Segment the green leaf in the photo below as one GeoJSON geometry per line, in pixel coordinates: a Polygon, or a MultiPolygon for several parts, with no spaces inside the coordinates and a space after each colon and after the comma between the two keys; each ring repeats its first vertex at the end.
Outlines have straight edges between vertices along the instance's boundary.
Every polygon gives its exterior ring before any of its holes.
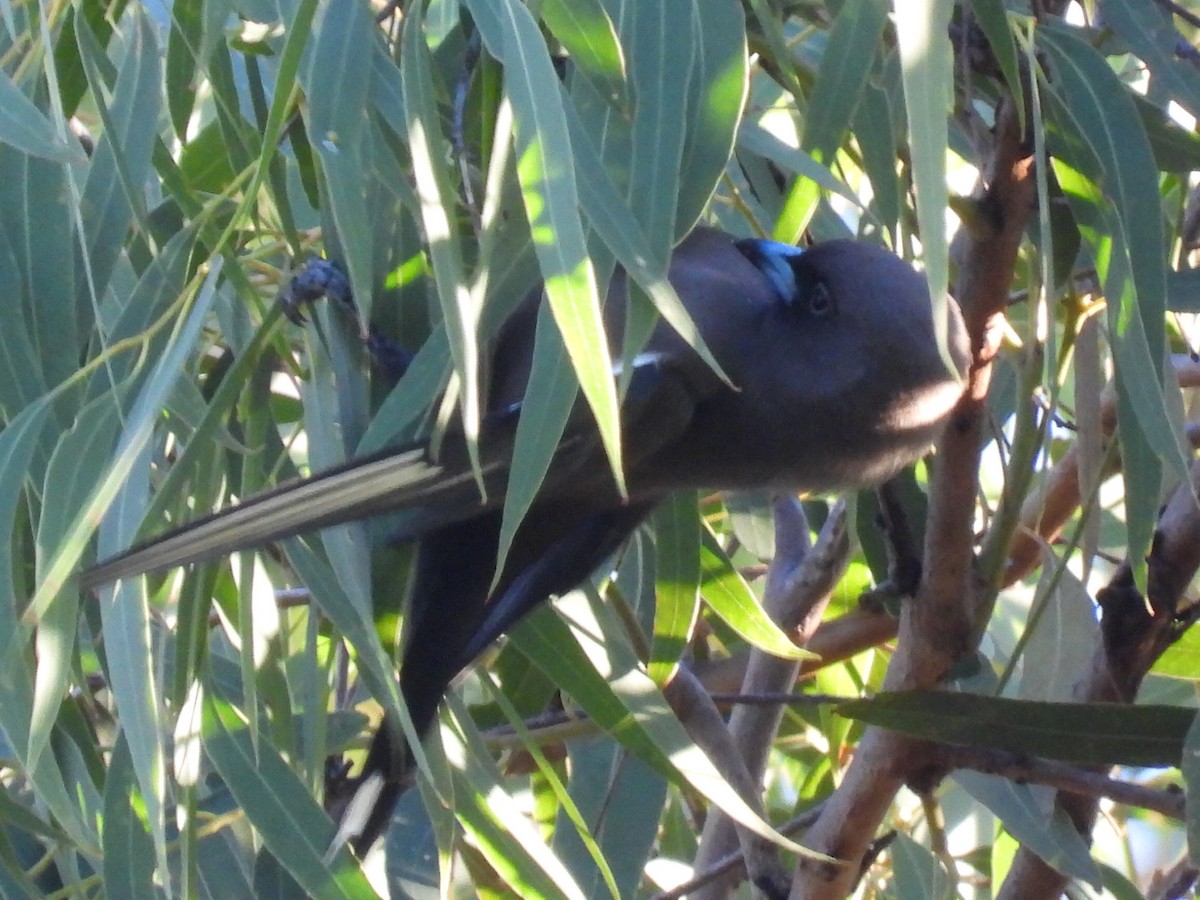
{"type": "Polygon", "coordinates": [[[265,738],[253,745],[246,724],[234,708],[208,690],[204,696],[202,735],[206,752],[269,850],[307,893],[315,898],[376,898],[375,893],[356,862],[346,848],[341,848],[327,861],[326,855],[337,830],[299,780],[265,738]]]}
{"type": "MultiPolygon", "coordinates": [[[[151,155],[155,141],[158,111],[161,103],[161,62],[153,26],[139,6],[124,34],[126,48],[113,94],[112,106],[102,111],[105,127],[92,156],[80,205],[84,235],[82,239],[89,266],[76,272],[75,295],[86,304],[97,304],[110,279],[136,213],[144,214],[144,183],[152,176],[151,155]]],[[[97,69],[108,62],[92,55],[100,52],[84,41],[79,45],[89,76],[93,98],[108,94],[97,69]]]]}
{"type": "Polygon", "coordinates": [[[1166,417],[1165,400],[1161,394],[1154,394],[1148,377],[1139,376],[1127,377],[1125,372],[1118,370],[1116,379],[1118,431],[1120,438],[1127,544],[1125,552],[1132,569],[1135,583],[1145,596],[1148,589],[1148,559],[1151,552],[1160,509],[1164,470],[1164,459],[1138,426],[1139,410],[1144,404],[1159,405],[1166,417]]]}
{"type": "Polygon", "coordinates": [[[286,900],[305,896],[304,890],[270,851],[264,848],[255,856],[253,875],[253,897],[257,900],[286,900]]]}
{"type": "Polygon", "coordinates": [[[1151,670],[1154,674],[1191,681],[1200,680],[1200,629],[1188,628],[1181,636],[1168,647],[1155,663],[1151,670]]]}
{"type": "Polygon", "coordinates": [[[80,57],[79,42],[79,31],[85,32],[101,47],[108,47],[113,31],[113,19],[109,19],[110,10],[102,4],[65,10],[61,30],[56,37],[53,55],[53,63],[59,85],[64,116],[74,116],[78,106],[88,89],[87,80],[80,57]]]}
{"type": "Polygon", "coordinates": [[[893,868],[893,886],[896,896],[951,900],[957,897],[956,877],[945,869],[943,862],[928,849],[901,832],[890,846],[893,868]]]}
{"type": "Polygon", "coordinates": [[[1200,136],[1183,128],[1165,112],[1139,94],[1133,94],[1132,98],[1137,109],[1151,147],[1157,168],[1164,172],[1187,173],[1200,167],[1200,136]]]}
{"type": "Polygon", "coordinates": [[[171,22],[166,55],[165,80],[165,93],[172,125],[177,136],[182,140],[186,140],[188,126],[196,100],[196,75],[200,61],[197,56],[201,51],[204,20],[203,14],[205,5],[203,0],[179,0],[171,6],[171,22]]]}
{"type": "MultiPolygon", "coordinates": [[[[317,8],[317,0],[302,0],[289,14],[287,35],[275,75],[274,94],[262,125],[258,159],[233,221],[240,222],[248,216],[258,201],[259,189],[267,179],[289,116],[292,112],[292,95],[317,8]]],[[[327,35],[323,27],[320,49],[313,50],[313,65],[341,65],[339,40],[356,40],[356,32],[371,47],[369,23],[364,34],[363,16],[338,16],[350,32],[346,36],[332,28],[327,35]]],[[[339,127],[351,132],[343,137],[357,150],[361,137],[351,111],[345,109],[327,110],[327,94],[318,90],[316,98],[309,96],[315,127],[325,125],[328,133],[338,134],[339,127]]],[[[355,214],[357,210],[352,189],[347,193],[343,178],[348,163],[338,156],[331,175],[327,166],[326,177],[336,183],[331,192],[337,191],[344,216],[338,226],[357,238],[355,214]]],[[[369,313],[371,295],[355,266],[361,267],[366,250],[353,247],[345,252],[352,283],[361,293],[369,313]]],[[[220,21],[220,4],[210,3],[206,8],[210,20],[205,29],[210,33],[220,21]]],[[[287,219],[286,197],[277,192],[275,199],[281,215],[287,219]]],[[[356,68],[347,73],[351,79],[361,74],[356,68]]],[[[351,95],[341,99],[349,106],[351,95]]],[[[297,158],[302,153],[293,142],[297,158]]],[[[335,138],[329,145],[337,149],[335,138]]]]}
{"type": "Polygon", "coordinates": [[[308,132],[311,144],[321,162],[327,214],[336,226],[336,246],[343,258],[357,305],[363,317],[370,320],[374,287],[371,260],[372,239],[367,210],[367,180],[362,177],[369,161],[365,151],[368,133],[366,111],[377,28],[366,5],[352,3],[335,9],[326,6],[311,48],[311,56],[303,80],[309,106],[308,132]]]}
{"type": "Polygon", "coordinates": [[[697,510],[698,496],[697,491],[682,491],[670,495],[652,514],[655,537],[656,597],[653,640],[647,672],[657,685],[665,685],[672,677],[690,638],[697,619],[699,608],[701,521],[697,510]]]}
{"type": "Polygon", "coordinates": [[[26,96],[5,72],[0,71],[0,143],[6,143],[24,152],[58,163],[80,163],[86,160],[82,147],[76,139],[64,128],[60,134],[45,116],[26,96]]]}
{"type": "Polygon", "coordinates": [[[504,22],[506,30],[506,83],[514,108],[516,120],[517,169],[544,279],[546,295],[584,395],[592,410],[619,489],[624,493],[618,406],[595,274],[587,249],[579,213],[579,202],[574,175],[574,164],[560,93],[542,89],[555,81],[555,74],[534,20],[516,0],[504,0],[504,22]]]}
{"type": "Polygon", "coordinates": [[[606,101],[620,108],[626,108],[629,102],[624,57],[613,22],[599,0],[546,0],[541,5],[541,19],[567,51],[572,61],[606,101]]]}
{"type": "Polygon", "coordinates": [[[331,566],[314,553],[306,540],[294,537],[284,544],[289,560],[311,592],[314,602],[356,652],[360,674],[370,689],[372,694],[401,725],[410,744],[410,751],[422,771],[429,772],[428,762],[398,689],[391,659],[381,642],[369,609],[354,601],[335,576],[331,566]]]}
{"type": "Polygon", "coordinates": [[[583,898],[583,892],[561,860],[548,848],[532,821],[504,786],[504,778],[492,758],[480,732],[472,726],[469,716],[454,696],[446,698],[463,733],[464,740],[444,729],[441,738],[448,750],[448,758],[461,761],[454,764],[455,797],[460,799],[455,811],[460,821],[478,840],[482,851],[517,896],[583,898]]]}
{"type": "MultiPolygon", "coordinates": [[[[1165,243],[1154,158],[1129,94],[1101,55],[1063,27],[1048,26],[1038,30],[1039,42],[1053,63],[1057,101],[1049,109],[1062,126],[1071,128],[1086,144],[1093,158],[1069,158],[1062,161],[1092,181],[1091,187],[1071,178],[1074,190],[1064,188],[1088,237],[1104,281],[1109,307],[1109,325],[1119,370],[1123,361],[1127,380],[1151,390],[1145,379],[1161,384],[1161,364],[1165,350],[1164,318],[1166,290],[1165,243]]],[[[1139,420],[1150,445],[1186,478],[1187,468],[1161,404],[1138,405],[1139,420]]]]}
{"type": "Polygon", "coordinates": [[[733,534],[742,547],[763,562],[768,562],[775,557],[775,535],[771,493],[767,491],[730,491],[723,494],[724,505],[728,514],[733,534]]]}
{"type": "Polygon", "coordinates": [[[676,232],[676,211],[682,179],[681,162],[689,123],[686,119],[688,84],[693,75],[695,45],[693,11],[699,7],[688,0],[660,0],[656,2],[629,5],[631,51],[630,72],[638,109],[632,123],[629,165],[629,203],[648,240],[648,248],[655,257],[663,258],[673,245],[676,232]],[[682,39],[671,41],[662,38],[674,28],[683,31],[682,39]]]}
{"type": "MultiPolygon", "coordinates": [[[[810,95],[801,148],[810,155],[817,165],[830,167],[853,118],[871,72],[869,61],[874,59],[887,20],[888,6],[879,0],[847,0],[837,13],[821,63],[817,79],[810,95]]],[[[773,232],[776,238],[787,243],[797,244],[816,209],[820,186],[810,179],[800,178],[793,183],[773,232]]]]}
{"type": "Polygon", "coordinates": [[[479,303],[468,287],[463,260],[463,249],[451,218],[457,202],[457,196],[447,177],[444,160],[450,157],[449,145],[442,135],[429,55],[423,41],[423,22],[418,4],[406,18],[402,40],[404,50],[402,56],[403,93],[411,157],[426,238],[461,399],[462,423],[473,468],[482,491],[482,481],[477,444],[481,417],[480,378],[480,348],[478,342],[479,303]]]}
{"type": "MultiPolygon", "coordinates": [[[[1174,426],[1167,412],[1161,380],[1161,338],[1158,353],[1148,338],[1139,309],[1139,295],[1131,271],[1132,266],[1125,229],[1096,185],[1063,161],[1055,159],[1054,169],[1083,235],[1096,258],[1108,301],[1109,339],[1115,360],[1118,395],[1118,424],[1124,453],[1129,462],[1122,470],[1126,485],[1127,556],[1134,568],[1135,582],[1145,591],[1146,560],[1157,519],[1163,464],[1186,475],[1187,463],[1176,440],[1174,426]]],[[[1154,331],[1162,333],[1162,315],[1154,331]]]]}
{"type": "Polygon", "coordinates": [[[181,152],[179,162],[181,173],[191,188],[197,191],[219,194],[229,189],[235,179],[235,175],[219,125],[216,121],[211,121],[185,144],[181,152]]]}
{"type": "MultiPolygon", "coordinates": [[[[679,177],[674,236],[676,242],[690,231],[706,207],[730,160],[747,97],[750,56],[746,42],[744,13],[741,4],[732,0],[707,0],[690,4],[695,46],[688,88],[686,130],[679,177]]],[[[655,5],[634,3],[634,7],[641,10],[655,5]]]]}
{"type": "Polygon", "coordinates": [[[1037,594],[1040,604],[1036,625],[1032,622],[1024,634],[1028,638],[1022,659],[1022,675],[1019,691],[1020,699],[1053,701],[1070,699],[1075,686],[1084,677],[1091,662],[1099,635],[1099,626],[1095,619],[1094,604],[1086,588],[1066,567],[1066,562],[1048,551],[1045,556],[1037,594]]]}
{"type": "Polygon", "coordinates": [[[403,376],[390,392],[374,415],[355,452],[358,456],[367,456],[410,441],[424,420],[432,403],[436,401],[452,371],[452,363],[448,339],[445,329],[439,325],[431,334],[416,355],[403,376]]]}
{"type": "Polygon", "coordinates": [[[543,606],[510,632],[510,639],[566,693],[570,694],[598,724],[650,766],[678,784],[682,780],[760,837],[803,856],[812,853],[778,834],[743,801],[684,730],[630,648],[610,607],[591,591],[576,591],[559,600],[556,608],[569,619],[570,625],[543,606]]]}
{"type": "MultiPolygon", "coordinates": [[[[861,149],[864,169],[870,180],[873,197],[871,206],[874,214],[893,236],[893,247],[897,244],[896,232],[902,215],[904,189],[897,168],[897,160],[895,111],[886,90],[874,83],[868,83],[862,94],[852,128],[861,149]]],[[[878,72],[882,76],[882,65],[878,72]]]]}
{"type": "Polygon", "coordinates": [[[1103,19],[1104,27],[1113,31],[1128,44],[1129,49],[1146,63],[1154,80],[1156,90],[1165,92],[1173,100],[1194,116],[1200,117],[1200,78],[1194,64],[1176,56],[1176,43],[1181,37],[1175,28],[1171,12],[1139,0],[1106,0],[1103,19]]]}
{"type": "Polygon", "coordinates": [[[1003,0],[971,0],[971,9],[976,21],[983,32],[1004,78],[1005,85],[1011,94],[1020,115],[1021,129],[1026,129],[1025,118],[1024,86],[1021,79],[1019,54],[1016,41],[1009,23],[1007,10],[1003,0]]]}
{"type": "Polygon", "coordinates": [[[788,145],[776,135],[768,131],[760,124],[747,119],[743,121],[738,137],[738,145],[740,150],[768,159],[786,171],[799,175],[813,182],[826,191],[836,194],[863,212],[867,212],[860,198],[826,166],[819,163],[808,154],[796,147],[788,145]]]}
{"type": "Polygon", "coordinates": [[[104,797],[104,827],[102,839],[104,886],[108,896],[137,900],[160,897],[155,888],[154,844],[144,820],[145,809],[133,767],[126,738],[122,731],[114,747],[105,782],[104,797]]]}
{"type": "MultiPolygon", "coordinates": [[[[47,385],[42,376],[43,366],[49,367],[46,354],[39,355],[34,346],[31,334],[23,320],[14,315],[9,320],[0,341],[0,421],[9,422],[23,409],[35,402],[47,392],[47,385]]],[[[22,276],[13,250],[0,229],[0,290],[4,296],[19,297],[22,292],[22,276]]],[[[68,303],[59,303],[55,312],[61,312],[67,305],[66,317],[68,321],[73,321],[73,310],[68,310],[72,301],[68,290],[48,296],[64,298],[68,303]]],[[[0,155],[0,181],[17,173],[7,170],[6,162],[16,162],[16,154],[0,155]]],[[[43,286],[39,279],[31,278],[34,291],[40,293],[43,286]]],[[[43,467],[47,458],[43,454],[39,468],[43,467]]],[[[25,209],[33,213],[30,205],[26,204],[25,209]]],[[[35,233],[31,226],[27,237],[35,233]]]]}
{"type": "MultiPolygon", "coordinates": [[[[18,517],[25,515],[23,494],[31,463],[50,415],[51,407],[47,399],[43,398],[27,407],[14,417],[0,433],[0,599],[0,634],[12,635],[22,630],[20,617],[22,612],[15,599],[21,595],[16,578],[18,573],[13,554],[15,536],[18,526],[18,517]]],[[[0,706],[0,723],[4,722],[4,709],[0,706]]]]}
{"type": "Polygon", "coordinates": [[[1052,802],[1052,789],[1015,783],[1005,779],[976,772],[961,770],[954,773],[953,777],[969,794],[997,815],[1007,832],[1051,866],[1071,877],[1098,886],[1100,875],[1086,842],[1063,809],[1052,802]]]}
{"type": "Polygon", "coordinates": [[[591,226],[604,241],[622,267],[651,300],[658,313],[712,369],[728,381],[667,277],[669,261],[666,256],[654,256],[641,227],[632,210],[620,200],[619,191],[589,139],[584,123],[570,104],[565,109],[572,135],[573,149],[579,165],[578,177],[581,204],[591,226]]]}
{"type": "Polygon", "coordinates": [[[61,771],[54,760],[47,755],[40,761],[30,760],[27,755],[33,699],[32,675],[34,666],[29,644],[30,629],[20,620],[21,611],[13,600],[22,594],[17,588],[13,551],[18,517],[25,515],[23,493],[28,471],[51,411],[49,401],[41,400],[21,411],[0,433],[0,581],[5,599],[0,605],[0,633],[6,637],[0,648],[0,723],[8,748],[29,778],[40,801],[44,803],[59,826],[76,842],[84,846],[96,846],[97,838],[80,813],[78,802],[68,791],[61,771]]]}
{"type": "Polygon", "coordinates": [[[1100,272],[1107,303],[1109,340],[1113,350],[1119,394],[1118,416],[1122,443],[1132,461],[1125,468],[1128,553],[1137,586],[1146,591],[1146,562],[1155,523],[1160,484],[1150,485],[1163,464],[1178,478],[1188,478],[1188,461],[1183,454],[1163,396],[1162,367],[1166,344],[1164,315],[1167,290],[1165,244],[1156,170],[1151,149],[1127,90],[1100,54],[1063,27],[1048,25],[1037,30],[1038,43],[1051,63],[1055,79],[1044,91],[1048,112],[1069,139],[1053,162],[1056,174],[1100,272]]]}
{"type": "Polygon", "coordinates": [[[543,307],[538,313],[528,386],[522,402],[522,412],[517,425],[513,451],[514,465],[506,488],[496,572],[498,576],[520,525],[533,503],[570,418],[578,393],[578,384],[559,330],[555,327],[548,311],[543,307]]]}
{"type": "Polygon", "coordinates": [[[949,283],[949,249],[944,215],[948,204],[948,188],[946,180],[946,162],[948,147],[948,117],[953,103],[954,67],[948,30],[954,0],[913,0],[895,21],[907,116],[913,182],[916,194],[916,209],[925,271],[934,312],[933,319],[939,329],[939,345],[945,348],[946,294],[949,283]]]}
{"type": "Polygon", "coordinates": [[[1106,892],[1115,900],[1144,900],[1145,896],[1136,884],[1123,874],[1116,870],[1111,866],[1100,862],[1099,867],[1103,886],[1106,892]]]}
{"type": "Polygon", "coordinates": [[[1196,711],[1179,707],[1145,705],[1050,703],[952,693],[911,691],[879,694],[874,699],[854,701],[835,707],[837,714],[925,739],[972,746],[985,746],[1082,764],[1153,766],[1178,766],[1185,736],[1196,711]]]}
{"type": "MultiPolygon", "coordinates": [[[[590,897],[604,887],[615,900],[623,896],[616,884],[612,870],[591,832],[591,827],[576,806],[556,768],[546,757],[522,720],[522,716],[493,679],[485,674],[483,680],[488,692],[492,696],[536,764],[539,780],[548,787],[555,801],[555,806],[563,820],[563,829],[574,835],[585,848],[587,857],[583,870],[597,874],[590,897]]],[[[470,717],[456,709],[457,717],[475,752],[486,762],[490,757],[481,735],[474,726],[470,717]]],[[[570,871],[573,867],[578,871],[581,867],[575,866],[558,851],[553,856],[570,871]]],[[[497,767],[491,766],[488,773],[502,778],[497,767]]],[[[614,742],[606,742],[611,746],[615,746],[614,742]]],[[[634,871],[640,871],[642,867],[638,866],[634,871]]]]}
{"type": "MultiPolygon", "coordinates": [[[[37,539],[39,557],[49,558],[70,528],[107,462],[117,433],[118,422],[107,397],[100,397],[82,409],[71,429],[61,435],[46,471],[43,493],[43,512],[39,524],[37,539]]],[[[35,636],[38,663],[35,679],[34,709],[30,737],[29,758],[38,760],[49,742],[74,659],[73,652],[77,638],[80,592],[69,584],[47,609],[35,636]]]]}
{"type": "MultiPolygon", "coordinates": [[[[589,823],[596,845],[611,869],[619,898],[636,896],[639,881],[651,854],[666,856],[656,845],[668,792],[668,782],[660,773],[633,757],[617,742],[598,738],[572,740],[567,744],[570,778],[568,788],[585,822],[589,823]]],[[[582,834],[570,826],[561,810],[555,824],[552,849],[576,875],[590,898],[601,896],[607,885],[606,877],[591,856],[582,834]]]]}
{"type": "Polygon", "coordinates": [[[709,607],[739,635],[753,645],[776,656],[786,659],[800,659],[813,658],[814,654],[797,647],[766,613],[752,590],[733,565],[707,523],[703,523],[704,529],[701,557],[702,580],[701,593],[709,607]]]}

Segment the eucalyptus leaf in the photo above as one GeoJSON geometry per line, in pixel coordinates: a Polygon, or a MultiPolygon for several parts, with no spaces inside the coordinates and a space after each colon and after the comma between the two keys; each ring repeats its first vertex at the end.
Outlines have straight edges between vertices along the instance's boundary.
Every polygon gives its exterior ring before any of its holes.
{"type": "Polygon", "coordinates": [[[0,142],[8,144],[27,153],[60,163],[79,163],[85,159],[82,146],[69,135],[64,129],[60,132],[25,95],[14,81],[4,72],[0,71],[0,142]]]}
{"type": "Polygon", "coordinates": [[[165,896],[154,884],[154,846],[147,825],[138,814],[142,804],[126,738],[121,734],[114,749],[105,784],[103,847],[103,867],[105,890],[112,896],[128,897],[132,900],[144,900],[165,896]]]}
{"type": "Polygon", "coordinates": [[[1040,856],[1046,863],[1064,874],[1098,887],[1101,879],[1099,869],[1090,855],[1087,845],[1063,809],[1052,804],[1046,805],[1039,803],[1036,786],[1025,785],[977,772],[959,770],[953,776],[968,792],[994,812],[1007,830],[1025,847],[1040,856]]]}
{"type": "Polygon", "coordinates": [[[1175,766],[1180,762],[1184,738],[1194,718],[1194,710],[1167,706],[1038,702],[942,692],[912,691],[880,694],[871,699],[841,704],[835,708],[837,714],[926,739],[973,746],[988,746],[1082,764],[1154,766],[1175,766]]]}
{"type": "Polygon", "coordinates": [[[664,685],[670,680],[690,638],[698,616],[701,567],[699,548],[702,527],[697,508],[698,497],[694,491],[677,493],[668,498],[653,514],[655,539],[656,581],[656,600],[653,642],[647,671],[657,684],[664,685]]]}
{"type": "Polygon", "coordinates": [[[234,708],[210,692],[206,692],[203,715],[203,736],[207,753],[270,851],[309,896],[329,898],[375,898],[376,894],[347,849],[343,848],[327,857],[335,832],[334,826],[275,750],[261,739],[256,747],[251,743],[248,729],[234,708]]]}

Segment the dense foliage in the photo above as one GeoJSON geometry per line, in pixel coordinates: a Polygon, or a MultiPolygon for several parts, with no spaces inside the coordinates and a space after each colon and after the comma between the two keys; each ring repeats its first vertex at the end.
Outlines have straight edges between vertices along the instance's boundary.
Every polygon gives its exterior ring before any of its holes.
{"type": "Polygon", "coordinates": [[[1046,0],[830,0],[410,0],[379,9],[355,0],[8,1],[0,4],[0,477],[0,892],[7,896],[434,896],[650,896],[703,876],[732,852],[736,880],[699,897],[792,879],[794,840],[851,864],[800,863],[792,896],[1019,897],[1180,895],[1197,877],[1197,816],[1169,786],[1195,777],[1197,657],[1189,583],[1200,561],[1191,418],[1200,281],[1189,265],[1200,238],[1197,19],[1183,4],[1122,0],[1071,8],[1046,0]],[[363,748],[370,722],[399,704],[393,672],[412,548],[387,544],[387,521],[339,527],[226,560],[82,594],[75,575],[92,560],[267,486],[443,427],[452,417],[477,430],[489,342],[509,310],[540,279],[547,283],[544,319],[504,509],[509,534],[525,512],[572,406],[582,395],[618,461],[620,388],[598,325],[599,288],[620,264],[639,287],[634,336],[676,310],[664,275],[672,246],[699,221],[795,243],[850,235],[887,245],[961,302],[977,358],[955,421],[934,455],[882,491],[846,500],[683,495],[666,505],[593,583],[531,616],[455,689],[381,856],[362,870],[320,808],[327,756],[363,748]],[[349,276],[358,309],[318,303],[304,327],[285,321],[274,298],[310,255],[335,258],[349,276]],[[370,360],[367,326],[419,354],[398,384],[370,360]],[[768,704],[741,705],[725,727],[731,693],[768,704]],[[739,843],[719,809],[745,824],[739,843]],[[821,655],[801,663],[793,640],[821,655]]]}

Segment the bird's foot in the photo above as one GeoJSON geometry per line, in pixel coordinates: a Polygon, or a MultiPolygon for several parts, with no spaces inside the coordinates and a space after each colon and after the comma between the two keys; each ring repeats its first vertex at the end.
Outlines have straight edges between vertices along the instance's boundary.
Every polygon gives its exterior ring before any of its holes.
{"type": "Polygon", "coordinates": [[[414,354],[382,334],[369,322],[363,329],[348,277],[338,263],[322,258],[311,258],[279,294],[279,302],[286,317],[295,324],[302,325],[307,321],[304,312],[305,307],[314,303],[323,297],[332,301],[347,315],[351,316],[366,334],[365,344],[374,364],[390,381],[395,382],[403,375],[412,361],[414,354]]]}
{"type": "Polygon", "coordinates": [[[294,276],[278,297],[285,316],[294,324],[301,325],[307,321],[304,315],[304,307],[324,297],[333,301],[343,310],[357,319],[358,314],[347,275],[337,263],[323,258],[312,258],[294,276]]]}
{"type": "Polygon", "coordinates": [[[347,806],[358,788],[361,779],[349,775],[351,764],[341,753],[326,757],[324,771],[324,809],[335,822],[340,822],[347,806]]]}

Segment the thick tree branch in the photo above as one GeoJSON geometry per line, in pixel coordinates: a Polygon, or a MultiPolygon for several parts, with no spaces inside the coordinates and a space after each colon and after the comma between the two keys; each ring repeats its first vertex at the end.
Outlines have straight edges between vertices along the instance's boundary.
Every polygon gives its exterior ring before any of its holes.
{"type": "MultiPolygon", "coordinates": [[[[845,503],[839,503],[828,518],[815,547],[808,548],[808,526],[799,501],[791,497],[777,499],[774,510],[777,553],[769,570],[763,604],[767,614],[803,648],[813,633],[848,563],[850,546],[845,503]]],[[[740,749],[752,779],[761,784],[768,756],[785,709],[779,703],[772,705],[738,705],[730,715],[728,730],[734,744],[740,749]]],[[[800,662],[780,658],[754,649],[740,691],[745,694],[785,692],[795,684],[800,662]]],[[[732,852],[740,839],[731,820],[718,810],[712,810],[704,827],[694,865],[698,871],[707,871],[732,852]]],[[[715,878],[691,895],[699,900],[715,900],[727,896],[738,877],[715,878]]]]}
{"type": "MultiPolygon", "coordinates": [[[[981,442],[992,363],[999,348],[999,326],[1006,305],[1018,250],[1034,197],[1031,161],[1019,130],[1017,112],[1009,103],[998,114],[993,160],[986,173],[987,190],[978,207],[984,213],[963,245],[956,293],[974,343],[975,357],[964,394],[939,445],[936,469],[932,478],[924,576],[918,596],[902,610],[897,649],[885,680],[886,690],[934,687],[969,646],[976,631],[980,589],[973,571],[973,519],[981,442]]],[[[928,752],[924,743],[872,727],[867,731],[839,789],[829,799],[820,818],[804,839],[807,846],[843,861],[842,865],[824,865],[808,859],[800,860],[791,896],[796,900],[832,900],[850,893],[879,825],[901,785],[927,776],[928,752]]]]}
{"type": "MultiPolygon", "coordinates": [[[[1132,702],[1149,668],[1181,631],[1180,611],[1184,592],[1200,565],[1200,505],[1195,501],[1200,484],[1200,462],[1193,464],[1191,481],[1178,486],[1160,517],[1148,563],[1148,596],[1144,598],[1134,585],[1129,564],[1120,566],[1110,583],[1098,595],[1102,613],[1100,637],[1089,670],[1075,690],[1076,698],[1088,702],[1132,702]]],[[[1025,848],[1020,849],[997,898],[1032,900],[1058,898],[1068,879],[1025,848]]],[[[1090,837],[1098,806],[1095,797],[1059,791],[1058,802],[1086,838],[1090,837]]]]}

